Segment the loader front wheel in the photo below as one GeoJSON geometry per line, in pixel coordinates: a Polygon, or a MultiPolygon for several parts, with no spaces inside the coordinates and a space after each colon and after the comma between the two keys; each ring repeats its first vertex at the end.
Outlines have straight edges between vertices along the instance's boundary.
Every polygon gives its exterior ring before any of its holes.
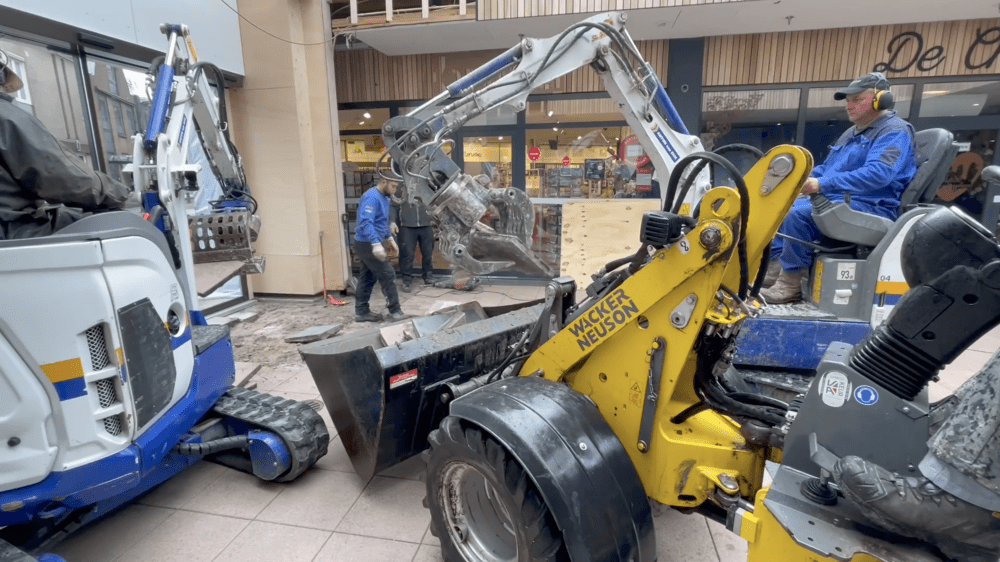
{"type": "Polygon", "coordinates": [[[496,441],[476,426],[464,424],[456,417],[446,417],[439,428],[429,435],[430,449],[427,454],[427,496],[425,503],[432,515],[431,530],[440,539],[445,560],[451,562],[568,561],[567,552],[553,518],[538,491],[518,462],[496,441]]]}

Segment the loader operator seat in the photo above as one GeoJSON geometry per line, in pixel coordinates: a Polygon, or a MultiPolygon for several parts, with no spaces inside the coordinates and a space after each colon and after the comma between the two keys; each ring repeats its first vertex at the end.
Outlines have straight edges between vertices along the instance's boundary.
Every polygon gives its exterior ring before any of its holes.
{"type": "MultiPolygon", "coordinates": [[[[910,183],[903,192],[900,199],[899,215],[916,206],[930,202],[943,182],[958,151],[958,147],[953,141],[953,134],[943,129],[928,129],[915,133],[915,144],[918,169],[910,183]]],[[[813,207],[812,217],[820,232],[829,238],[863,246],[875,247],[891,228],[895,221],[852,209],[845,203],[833,203],[819,193],[810,195],[813,207]]]]}

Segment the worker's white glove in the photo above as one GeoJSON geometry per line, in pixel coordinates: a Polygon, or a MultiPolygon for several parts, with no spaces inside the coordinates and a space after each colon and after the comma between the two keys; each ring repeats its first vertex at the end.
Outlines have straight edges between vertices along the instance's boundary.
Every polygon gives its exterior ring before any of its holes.
{"type": "Polygon", "coordinates": [[[389,237],[382,242],[382,246],[386,253],[387,257],[394,258],[398,256],[399,252],[398,246],[393,238],[389,237]]]}
{"type": "Polygon", "coordinates": [[[390,232],[391,236],[395,237],[398,235],[399,231],[399,226],[395,223],[391,223],[390,226],[390,232]]]}
{"type": "Polygon", "coordinates": [[[385,261],[387,258],[387,253],[385,248],[383,244],[375,244],[372,246],[372,250],[374,257],[380,261],[385,261]]]}

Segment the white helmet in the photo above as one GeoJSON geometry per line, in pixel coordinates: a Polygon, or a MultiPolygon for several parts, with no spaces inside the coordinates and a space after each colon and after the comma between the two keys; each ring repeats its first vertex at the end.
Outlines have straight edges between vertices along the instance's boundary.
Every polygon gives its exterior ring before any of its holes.
{"type": "Polygon", "coordinates": [[[0,50],[0,92],[7,93],[12,93],[18,91],[23,87],[23,83],[21,79],[14,71],[9,62],[9,56],[2,50],[0,50]]]}

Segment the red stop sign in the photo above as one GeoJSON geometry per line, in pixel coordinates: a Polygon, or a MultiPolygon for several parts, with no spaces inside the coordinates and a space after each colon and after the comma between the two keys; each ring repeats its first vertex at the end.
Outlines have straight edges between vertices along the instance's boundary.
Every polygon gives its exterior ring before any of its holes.
{"type": "Polygon", "coordinates": [[[571,160],[569,156],[565,156],[562,161],[563,165],[565,166],[569,166],[571,162],[571,160]]]}
{"type": "Polygon", "coordinates": [[[539,147],[531,147],[528,152],[528,156],[531,161],[536,161],[541,157],[541,152],[539,147]]]}

